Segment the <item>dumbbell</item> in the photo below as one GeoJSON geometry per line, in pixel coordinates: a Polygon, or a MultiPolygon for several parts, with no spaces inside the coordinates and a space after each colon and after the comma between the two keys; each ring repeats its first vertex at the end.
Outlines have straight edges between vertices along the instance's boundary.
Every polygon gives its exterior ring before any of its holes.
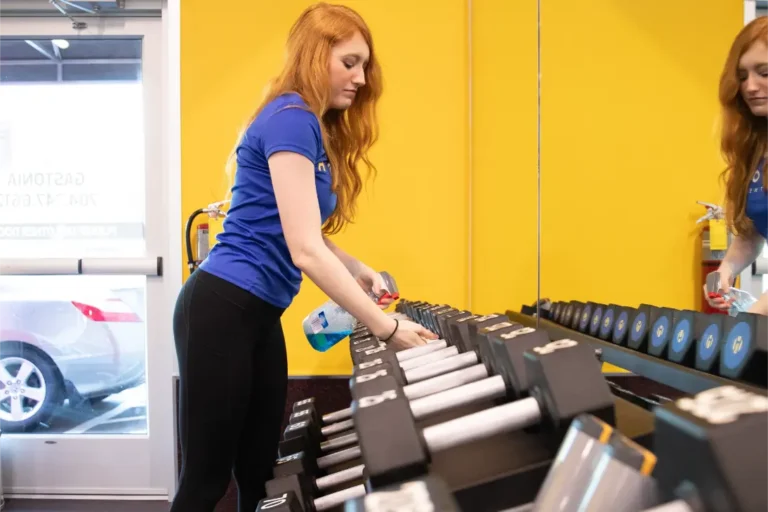
{"type": "Polygon", "coordinates": [[[580,415],[572,423],[534,502],[526,509],[532,512],[548,512],[555,509],[561,512],[578,512],[586,510],[638,511],[657,502],[655,481],[649,476],[656,464],[657,457],[651,452],[600,420],[590,415],[580,415]]]}
{"type": "Polygon", "coordinates": [[[768,509],[768,502],[762,485],[768,478],[765,461],[768,455],[768,397],[733,386],[723,386],[702,392],[694,397],[672,401],[655,409],[654,454],[639,446],[619,433],[588,417],[576,418],[530,510],[540,512],[557,509],[562,512],[589,510],[610,510],[614,512],[637,512],[643,510],[671,512],[755,511],[768,509]],[[663,505],[649,508],[665,500],[663,505]]]}
{"type": "Polygon", "coordinates": [[[556,303],[554,317],[558,323],[573,325],[573,321],[568,322],[568,310],[575,311],[580,307],[581,317],[577,330],[681,365],[728,378],[762,386],[768,378],[768,317],[750,313],[739,313],[735,316],[730,316],[675,309],[642,304],[635,308],[620,306],[613,304],[606,306],[596,303],[576,303],[567,305],[563,303],[556,303]],[[591,311],[592,316],[587,329],[584,315],[591,311]]]}
{"type": "Polygon", "coordinates": [[[766,464],[768,456],[768,398],[763,394],[754,393],[735,386],[722,386],[702,392],[691,398],[682,398],[655,409],[654,451],[660,460],[654,475],[663,497],[669,501],[651,510],[655,512],[696,512],[768,510],[764,484],[768,479],[766,464]]]}
{"type": "Polygon", "coordinates": [[[353,404],[353,415],[369,488],[374,489],[425,474],[432,453],[503,433],[535,426],[540,426],[540,435],[556,447],[574,417],[582,413],[590,413],[610,424],[614,424],[614,400],[591,347],[567,339],[553,342],[525,351],[523,359],[525,375],[529,382],[529,397],[421,429],[417,427],[408,401],[397,388],[383,393],[359,398],[353,404]],[[397,425],[398,428],[381,429],[384,424],[397,425]]]}

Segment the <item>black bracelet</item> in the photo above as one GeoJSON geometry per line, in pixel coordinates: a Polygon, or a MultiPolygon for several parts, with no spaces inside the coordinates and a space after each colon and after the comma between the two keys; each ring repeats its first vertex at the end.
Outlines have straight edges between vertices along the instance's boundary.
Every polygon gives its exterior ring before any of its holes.
{"type": "Polygon", "coordinates": [[[395,320],[396,322],[396,326],[392,333],[386,338],[385,339],[381,339],[380,341],[385,342],[389,341],[394,335],[397,331],[399,326],[399,322],[396,318],[395,320]]]}

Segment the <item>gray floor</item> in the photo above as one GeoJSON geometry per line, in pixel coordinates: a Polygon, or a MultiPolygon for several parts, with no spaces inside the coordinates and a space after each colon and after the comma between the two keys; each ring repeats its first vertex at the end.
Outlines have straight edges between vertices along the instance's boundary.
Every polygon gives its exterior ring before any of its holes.
{"type": "Polygon", "coordinates": [[[169,502],[153,501],[106,501],[84,500],[49,500],[27,499],[8,499],[2,512],[87,512],[168,512],[170,506],[169,502]]]}

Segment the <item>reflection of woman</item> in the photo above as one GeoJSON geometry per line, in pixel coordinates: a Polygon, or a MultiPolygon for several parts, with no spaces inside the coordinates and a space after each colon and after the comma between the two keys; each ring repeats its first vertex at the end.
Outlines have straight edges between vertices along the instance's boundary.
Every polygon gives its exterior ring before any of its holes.
{"type": "Polygon", "coordinates": [[[417,323],[395,320],[377,307],[365,291],[383,291],[381,276],[337,247],[325,235],[332,234],[351,220],[362,183],[361,172],[376,136],[375,106],[381,91],[381,70],[374,54],[371,33],[362,18],[350,8],[320,3],[306,9],[289,33],[283,71],[273,83],[267,97],[238,142],[232,199],[222,235],[204,263],[186,282],[178,298],[173,321],[180,375],[180,403],[179,422],[182,462],[178,491],[171,508],[173,512],[211,512],[227,489],[232,474],[238,486],[238,512],[255,511],[273,471],[285,406],[288,364],[280,317],[299,291],[303,274],[393,348],[425,344],[423,337],[436,337],[417,323]]]}
{"type": "MultiPolygon", "coordinates": [[[[768,176],[765,159],[768,155],[768,114],[768,17],[763,16],[754,20],[742,29],[733,43],[721,77],[719,95],[723,113],[723,126],[721,149],[727,163],[724,175],[726,179],[726,215],[728,223],[735,236],[719,269],[721,277],[720,292],[725,294],[734,283],[735,277],[756,259],[762,251],[768,237],[768,176]]],[[[764,293],[750,311],[768,315],[768,293],[764,293]]],[[[709,299],[711,305],[720,309],[728,309],[729,303],[721,298],[709,299]]]]}

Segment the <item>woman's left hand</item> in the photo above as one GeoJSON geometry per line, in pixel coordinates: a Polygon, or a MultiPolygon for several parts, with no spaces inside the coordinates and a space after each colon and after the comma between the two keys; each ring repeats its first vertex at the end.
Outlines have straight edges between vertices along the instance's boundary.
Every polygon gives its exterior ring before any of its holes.
{"type": "Polygon", "coordinates": [[[372,292],[376,297],[381,297],[379,301],[379,307],[382,309],[387,309],[394,301],[391,296],[389,296],[384,280],[380,274],[369,267],[365,265],[361,265],[361,270],[359,271],[356,280],[366,293],[372,292]]]}

